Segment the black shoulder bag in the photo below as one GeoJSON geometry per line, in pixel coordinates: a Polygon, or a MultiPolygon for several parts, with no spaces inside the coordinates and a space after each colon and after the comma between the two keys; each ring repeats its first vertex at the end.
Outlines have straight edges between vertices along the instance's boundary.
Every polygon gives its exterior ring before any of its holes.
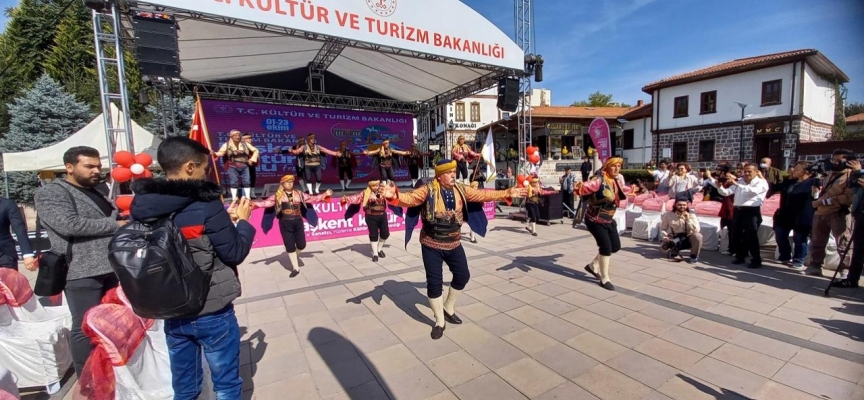
{"type": "MultiPolygon", "coordinates": [[[[34,294],[43,297],[59,295],[65,288],[69,266],[71,259],[71,250],[73,239],[71,236],[67,240],[67,246],[65,252],[61,254],[56,253],[53,249],[40,254],[38,249],[34,251],[39,255],[38,265],[39,265],[38,273],[34,287],[34,294]]],[[[63,188],[76,211],[77,213],[77,204],[72,195],[66,188],[63,188]]],[[[42,225],[37,213],[36,228],[38,236],[42,229],[42,225]]]]}

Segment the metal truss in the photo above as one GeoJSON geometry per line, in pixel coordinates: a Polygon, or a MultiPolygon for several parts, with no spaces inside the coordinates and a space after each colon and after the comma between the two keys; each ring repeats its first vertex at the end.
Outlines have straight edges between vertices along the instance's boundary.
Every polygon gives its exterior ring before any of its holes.
{"type": "Polygon", "coordinates": [[[435,109],[446,105],[456,100],[462,99],[488,89],[497,85],[498,81],[501,77],[507,76],[507,74],[495,73],[490,73],[470,82],[464,84],[429,99],[424,103],[431,109],[435,109]]]}
{"type": "Polygon", "coordinates": [[[428,107],[424,107],[417,117],[418,119],[418,131],[417,142],[419,151],[423,153],[423,163],[420,172],[422,178],[429,178],[428,160],[429,144],[431,137],[432,129],[431,112],[428,107]]]}
{"type": "Polygon", "coordinates": [[[233,26],[311,40],[325,42],[331,41],[341,43],[345,47],[349,47],[437,62],[505,73],[511,75],[521,72],[508,68],[471,61],[464,60],[386,46],[354,40],[341,38],[272,25],[251,22],[210,14],[191,11],[174,7],[156,6],[150,4],[145,1],[123,0],[117,0],[122,6],[133,11],[144,11],[165,13],[173,15],[177,20],[190,19],[218,24],[233,26]]]}
{"type": "MultiPolygon", "coordinates": [[[[527,147],[532,145],[532,78],[531,74],[521,73],[517,76],[520,78],[520,92],[521,96],[519,108],[521,112],[517,113],[518,139],[518,148],[520,160],[520,171],[524,171],[529,167],[528,158],[526,151],[527,147]]],[[[531,0],[515,0],[515,40],[525,52],[526,57],[532,53],[533,27],[533,10],[531,0]]]]}
{"type": "Polygon", "coordinates": [[[310,64],[310,70],[314,73],[319,74],[323,74],[339,56],[346,46],[346,40],[342,39],[331,38],[329,41],[328,39],[310,64]]]}

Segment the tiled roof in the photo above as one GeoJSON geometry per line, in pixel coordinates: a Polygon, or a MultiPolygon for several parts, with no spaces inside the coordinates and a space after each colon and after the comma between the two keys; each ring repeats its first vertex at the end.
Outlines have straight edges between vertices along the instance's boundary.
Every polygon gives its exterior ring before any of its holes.
{"type": "Polygon", "coordinates": [[[864,113],[860,113],[860,114],[853,115],[848,117],[846,117],[846,123],[849,124],[859,124],[864,123],[864,113]]]}
{"type": "Polygon", "coordinates": [[[545,107],[536,107],[532,109],[532,117],[559,117],[582,118],[590,119],[597,118],[618,118],[632,108],[624,107],[581,107],[559,106],[549,106],[545,107]]]}
{"type": "Polygon", "coordinates": [[[641,106],[632,108],[620,117],[629,120],[635,120],[650,117],[652,116],[653,108],[653,103],[649,103],[641,106]]]}
{"type": "Polygon", "coordinates": [[[819,73],[835,76],[842,82],[848,82],[848,77],[828,59],[818,51],[814,49],[802,49],[798,50],[738,59],[709,67],[666,78],[646,85],[642,90],[649,94],[654,90],[686,83],[753,70],[800,60],[806,58],[819,73]]]}

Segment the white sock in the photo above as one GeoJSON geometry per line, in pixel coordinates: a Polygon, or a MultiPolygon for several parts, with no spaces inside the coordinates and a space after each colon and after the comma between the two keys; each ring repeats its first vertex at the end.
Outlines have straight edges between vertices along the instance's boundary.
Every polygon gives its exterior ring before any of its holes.
{"type": "Polygon", "coordinates": [[[413,179],[411,180],[412,184],[412,188],[417,186],[416,185],[417,180],[415,179],[413,179]]]}
{"type": "Polygon", "coordinates": [[[349,186],[350,188],[351,180],[351,179],[348,179],[346,182],[346,190],[349,186]]]}
{"type": "Polygon", "coordinates": [[[609,269],[611,258],[611,256],[600,256],[600,269],[599,273],[601,277],[601,283],[605,284],[605,283],[610,281],[611,279],[609,275],[609,269]]]}
{"type": "Polygon", "coordinates": [[[387,239],[379,239],[376,254],[382,251],[384,247],[386,240],[387,239]]]}
{"type": "Polygon", "coordinates": [[[232,200],[237,199],[237,195],[238,189],[236,188],[230,188],[230,192],[231,194],[232,200]]]}
{"type": "Polygon", "coordinates": [[[461,291],[450,287],[448,294],[443,307],[445,312],[450,315],[455,315],[455,303],[461,291]]]}
{"type": "Polygon", "coordinates": [[[345,190],[346,186],[345,182],[343,179],[341,182],[340,180],[341,187],[343,191],[345,190]]]}
{"type": "Polygon", "coordinates": [[[446,323],[444,316],[443,297],[436,298],[430,298],[429,300],[432,311],[435,318],[435,326],[445,327],[446,323]]]}
{"type": "Polygon", "coordinates": [[[320,193],[321,182],[317,182],[315,188],[315,193],[318,194],[320,193]]]}
{"type": "Polygon", "coordinates": [[[244,196],[251,199],[253,197],[252,194],[252,188],[246,187],[244,187],[244,196]]]}
{"type": "Polygon", "coordinates": [[[296,252],[290,252],[292,253],[288,253],[288,255],[293,271],[299,271],[299,266],[298,253],[296,252]]]}
{"type": "Polygon", "coordinates": [[[475,240],[474,232],[473,231],[469,231],[469,239],[473,241],[474,240],[475,240]]]}
{"type": "Polygon", "coordinates": [[[307,183],[306,186],[309,194],[312,194],[313,192],[312,184],[311,183],[307,183]]]}
{"type": "Polygon", "coordinates": [[[378,252],[378,241],[370,241],[371,248],[372,252],[372,256],[377,256],[378,252]]]}

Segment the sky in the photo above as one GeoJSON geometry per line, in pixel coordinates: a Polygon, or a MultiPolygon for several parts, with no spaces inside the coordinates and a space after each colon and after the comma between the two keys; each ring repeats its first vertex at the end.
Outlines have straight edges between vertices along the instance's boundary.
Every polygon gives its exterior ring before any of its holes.
{"type": "MultiPolygon", "coordinates": [[[[650,102],[650,96],[640,90],[647,84],[667,77],[736,59],[811,47],[819,50],[850,77],[847,100],[851,102],[864,102],[864,22],[864,1],[860,0],[538,0],[533,2],[535,9],[535,52],[544,56],[544,82],[534,85],[552,90],[553,105],[568,105],[577,100],[583,100],[596,91],[613,94],[615,101],[633,104],[640,99],[650,102]]],[[[462,0],[512,37],[514,29],[514,5],[510,0],[462,0]]],[[[18,0],[0,0],[1,9],[17,4],[18,0]]],[[[5,16],[0,25],[5,26],[5,16]]]]}

